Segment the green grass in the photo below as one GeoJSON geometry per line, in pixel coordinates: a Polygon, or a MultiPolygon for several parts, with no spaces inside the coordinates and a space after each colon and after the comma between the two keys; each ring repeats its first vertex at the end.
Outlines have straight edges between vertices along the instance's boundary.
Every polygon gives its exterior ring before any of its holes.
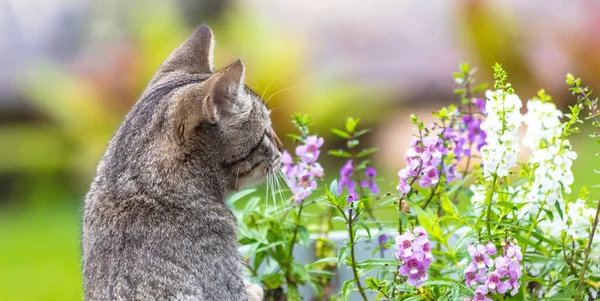
{"type": "Polygon", "coordinates": [[[79,240],[80,218],[79,208],[60,207],[46,210],[11,211],[0,214],[0,300],[14,301],[21,300],[52,300],[63,301],[83,299],[80,269],[80,245],[79,240]]]}

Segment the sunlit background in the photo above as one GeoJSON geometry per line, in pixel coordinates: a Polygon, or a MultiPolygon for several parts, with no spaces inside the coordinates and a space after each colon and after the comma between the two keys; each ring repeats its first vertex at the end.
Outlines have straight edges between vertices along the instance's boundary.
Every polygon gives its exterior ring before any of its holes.
{"type": "MultiPolygon", "coordinates": [[[[600,5],[597,1],[530,0],[480,1],[413,0],[385,1],[207,1],[29,0],[0,0],[0,300],[80,300],[82,296],[79,235],[81,203],[106,144],[122,118],[134,103],[160,62],[199,25],[206,22],[213,29],[216,39],[215,60],[218,67],[242,57],[247,67],[247,84],[266,100],[272,109],[275,127],[280,136],[293,130],[290,121],[292,112],[308,113],[314,122],[312,129],[326,139],[325,149],[339,148],[341,142],[330,135],[329,128],[342,126],[346,116],[360,117],[362,125],[374,129],[363,143],[380,148],[373,163],[390,185],[382,188],[392,192],[411,130],[408,114],[415,113],[427,120],[428,113],[457,100],[452,91],[456,87],[451,74],[463,60],[479,67],[479,82],[491,81],[491,66],[495,61],[503,64],[517,93],[525,100],[543,87],[563,109],[574,101],[563,82],[567,71],[583,77],[585,84],[594,88],[600,85],[600,5]]],[[[583,185],[598,184],[590,166],[599,161],[592,155],[594,142],[582,134],[571,139],[580,156],[574,167],[575,177],[574,198],[583,185]]],[[[322,160],[329,178],[333,179],[343,162],[324,156],[322,160]]],[[[599,190],[592,190],[592,197],[600,196],[599,190]]],[[[290,139],[284,139],[288,148],[292,147],[290,139]]]]}

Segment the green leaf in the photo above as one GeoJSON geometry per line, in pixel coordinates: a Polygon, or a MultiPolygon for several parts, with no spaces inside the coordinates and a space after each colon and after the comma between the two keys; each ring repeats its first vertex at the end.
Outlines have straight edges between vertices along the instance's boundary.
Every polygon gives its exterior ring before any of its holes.
{"type": "Polygon", "coordinates": [[[472,88],[473,93],[474,92],[478,92],[483,91],[486,89],[487,89],[488,85],[487,83],[483,83],[481,84],[480,84],[472,88]]]}
{"type": "Polygon", "coordinates": [[[329,188],[329,192],[334,196],[337,197],[338,195],[337,190],[338,192],[338,186],[337,179],[334,179],[331,183],[329,188]]]}
{"type": "Polygon", "coordinates": [[[454,205],[448,197],[448,195],[446,194],[442,194],[441,197],[441,206],[442,210],[451,216],[458,216],[458,211],[454,205]]]}
{"type": "Polygon", "coordinates": [[[558,212],[562,220],[564,220],[563,213],[563,212],[560,206],[559,202],[555,202],[555,204],[554,205],[558,212]]]}
{"type": "Polygon", "coordinates": [[[323,258],[312,263],[311,266],[314,265],[322,263],[328,263],[337,262],[337,258],[329,257],[327,258],[323,258]]]}
{"type": "Polygon", "coordinates": [[[310,234],[308,230],[305,226],[300,225],[297,227],[298,241],[301,245],[308,246],[308,245],[310,241],[310,234]]]}
{"type": "Polygon", "coordinates": [[[339,248],[338,253],[337,264],[339,268],[342,264],[343,264],[347,257],[350,250],[349,246],[345,245],[344,245],[339,248]]]}
{"type": "Polygon", "coordinates": [[[359,146],[360,141],[357,139],[352,139],[347,141],[347,147],[349,148],[353,148],[357,146],[358,144],[359,146]]]}
{"type": "Polygon", "coordinates": [[[470,67],[468,62],[462,62],[460,65],[460,72],[464,74],[468,74],[469,72],[470,67]]]}
{"type": "Polygon", "coordinates": [[[346,122],[345,127],[347,132],[349,133],[353,133],[359,121],[359,119],[355,119],[351,117],[349,117],[346,122]]]}
{"type": "Polygon", "coordinates": [[[354,133],[354,137],[359,137],[371,131],[371,129],[365,128],[367,129],[362,129],[354,133]]]}
{"type": "Polygon", "coordinates": [[[361,221],[357,222],[357,225],[362,227],[367,233],[369,240],[372,240],[370,230],[368,226],[363,222],[359,222],[361,221]]]}
{"type": "Polygon", "coordinates": [[[348,152],[342,151],[344,150],[331,150],[327,153],[336,157],[347,158],[352,158],[352,155],[348,152]]]}
{"type": "Polygon", "coordinates": [[[372,147],[372,148],[365,149],[359,152],[356,156],[357,158],[361,158],[362,157],[367,156],[377,151],[378,149],[376,147],[372,147]]]}
{"type": "Polygon", "coordinates": [[[334,129],[330,129],[332,130],[330,131],[336,135],[341,138],[348,139],[350,138],[350,135],[347,133],[341,130],[333,128],[334,129]]]}
{"type": "Polygon", "coordinates": [[[299,301],[302,300],[302,299],[295,285],[288,285],[287,288],[287,292],[286,294],[287,300],[299,301]]]}
{"type": "Polygon", "coordinates": [[[349,280],[345,282],[344,283],[341,290],[344,301],[345,300],[349,300],[351,294],[354,288],[354,280],[349,280]]]}

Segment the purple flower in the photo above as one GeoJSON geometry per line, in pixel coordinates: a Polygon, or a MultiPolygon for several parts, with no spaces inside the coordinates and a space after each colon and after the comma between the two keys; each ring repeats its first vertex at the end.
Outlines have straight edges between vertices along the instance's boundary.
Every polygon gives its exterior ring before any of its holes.
{"type": "Polygon", "coordinates": [[[395,255],[396,258],[403,263],[398,270],[399,274],[407,277],[407,284],[414,286],[418,288],[428,279],[427,272],[433,258],[431,250],[430,242],[424,229],[420,227],[416,227],[413,231],[407,231],[403,234],[396,237],[396,242],[398,251],[395,255]]]}
{"type": "Polygon", "coordinates": [[[519,246],[509,242],[502,249],[500,253],[491,264],[488,255],[492,256],[497,254],[496,246],[489,241],[485,247],[481,244],[476,246],[472,245],[469,246],[469,254],[473,257],[473,261],[464,271],[467,286],[472,286],[481,284],[485,284],[478,287],[472,300],[485,300],[491,294],[506,294],[510,289],[510,294],[514,296],[518,292],[520,285],[518,281],[522,274],[522,266],[520,261],[522,260],[522,254],[519,246]],[[488,266],[490,269],[488,275],[488,266]]]}
{"type": "Polygon", "coordinates": [[[485,283],[489,290],[493,292],[497,291],[500,294],[504,294],[510,287],[508,286],[500,280],[500,278],[498,274],[494,272],[491,272],[489,276],[485,283]]]}
{"type": "Polygon", "coordinates": [[[488,298],[487,299],[488,290],[486,286],[482,285],[476,289],[474,296],[473,301],[493,301],[492,299],[488,298]]]}
{"type": "Polygon", "coordinates": [[[410,190],[410,184],[418,177],[418,185],[423,188],[431,188],[438,184],[442,177],[445,176],[445,182],[448,183],[454,179],[461,177],[453,164],[443,164],[443,158],[448,152],[440,135],[445,137],[448,132],[443,133],[435,128],[428,132],[421,138],[413,138],[410,143],[410,147],[405,154],[407,166],[398,173],[399,181],[397,188],[401,194],[407,194],[410,190]]]}
{"type": "Polygon", "coordinates": [[[464,272],[465,279],[467,287],[471,286],[475,286],[479,284],[485,283],[486,279],[486,271],[483,269],[478,269],[474,266],[472,265],[468,265],[464,272]]]}
{"type": "Polygon", "coordinates": [[[494,265],[494,261],[487,256],[486,248],[482,245],[480,244],[476,246],[475,247],[472,243],[468,248],[468,252],[469,254],[473,259],[472,263],[470,263],[479,269],[483,269],[487,267],[491,267],[494,265]]]}
{"type": "Polygon", "coordinates": [[[368,167],[367,169],[366,167],[365,174],[366,180],[362,181],[361,183],[361,187],[368,187],[370,190],[372,194],[379,194],[379,189],[375,181],[376,174],[376,170],[372,167],[368,167]]]}
{"type": "Polygon", "coordinates": [[[490,255],[495,255],[496,253],[496,249],[495,245],[490,242],[489,241],[486,245],[486,252],[490,255]]]}
{"type": "Polygon", "coordinates": [[[281,171],[288,180],[293,195],[292,199],[297,205],[310,196],[313,191],[317,188],[317,179],[322,179],[324,175],[324,171],[320,164],[316,162],[319,156],[319,149],[323,144],[323,139],[316,136],[310,136],[305,139],[304,144],[300,145],[296,148],[296,154],[300,159],[298,163],[294,163],[292,156],[285,150],[282,154],[282,166],[281,171]]]}
{"type": "Polygon", "coordinates": [[[301,162],[314,163],[318,158],[320,153],[319,148],[323,145],[324,141],[323,138],[315,136],[308,136],[305,140],[303,145],[296,146],[296,155],[301,158],[301,162]]]}
{"type": "Polygon", "coordinates": [[[408,277],[406,284],[411,285],[411,286],[420,287],[424,281],[428,279],[426,272],[430,264],[423,262],[421,262],[413,258],[414,259],[409,259],[406,263],[399,268],[399,274],[408,277]]]}
{"type": "Polygon", "coordinates": [[[383,233],[377,237],[377,241],[383,251],[386,251],[388,248],[385,247],[385,245],[388,239],[389,238],[387,234],[383,233]]]}
{"type": "Polygon", "coordinates": [[[352,202],[358,200],[358,196],[355,189],[356,185],[355,181],[353,180],[354,168],[352,160],[348,160],[343,166],[340,170],[340,177],[338,189],[337,193],[340,194],[343,192],[344,186],[349,194],[352,198],[348,198],[348,202],[352,202]]]}

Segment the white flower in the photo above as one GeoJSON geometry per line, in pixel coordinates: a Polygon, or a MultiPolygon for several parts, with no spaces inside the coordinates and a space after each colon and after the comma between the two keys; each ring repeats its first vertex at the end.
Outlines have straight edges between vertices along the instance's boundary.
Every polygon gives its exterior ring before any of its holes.
{"type": "Polygon", "coordinates": [[[523,140],[523,144],[531,148],[533,152],[529,161],[534,171],[534,178],[525,199],[529,202],[540,204],[545,201],[548,205],[553,206],[557,201],[564,208],[563,192],[571,193],[570,187],[574,180],[571,168],[573,161],[578,155],[572,150],[569,140],[563,137],[563,129],[559,118],[564,114],[552,103],[548,102],[544,103],[540,100],[530,100],[527,104],[528,111],[524,117],[524,121],[527,126],[527,132],[523,140]]]}
{"type": "Polygon", "coordinates": [[[580,238],[585,238],[589,237],[592,225],[596,210],[591,208],[587,208],[584,200],[579,199],[575,202],[569,203],[567,205],[567,212],[566,212],[568,223],[567,233],[577,239],[580,238]]]}
{"type": "Polygon", "coordinates": [[[503,90],[498,90],[494,92],[489,90],[485,92],[487,97],[486,106],[486,111],[488,115],[486,119],[481,125],[481,129],[487,133],[486,144],[481,148],[481,152],[483,163],[483,169],[485,177],[495,174],[501,177],[507,176],[510,168],[514,167],[517,163],[517,155],[519,151],[518,136],[517,130],[522,122],[523,118],[519,110],[522,106],[522,102],[516,94],[506,94],[503,90]]]}
{"type": "Polygon", "coordinates": [[[548,141],[552,141],[553,138],[558,137],[562,134],[561,124],[560,119],[563,115],[561,111],[556,109],[555,103],[547,102],[544,103],[540,100],[529,100],[527,103],[528,112],[524,116],[524,122],[527,126],[527,131],[523,140],[523,144],[535,151],[539,149],[540,141],[544,140],[548,141]]]}

